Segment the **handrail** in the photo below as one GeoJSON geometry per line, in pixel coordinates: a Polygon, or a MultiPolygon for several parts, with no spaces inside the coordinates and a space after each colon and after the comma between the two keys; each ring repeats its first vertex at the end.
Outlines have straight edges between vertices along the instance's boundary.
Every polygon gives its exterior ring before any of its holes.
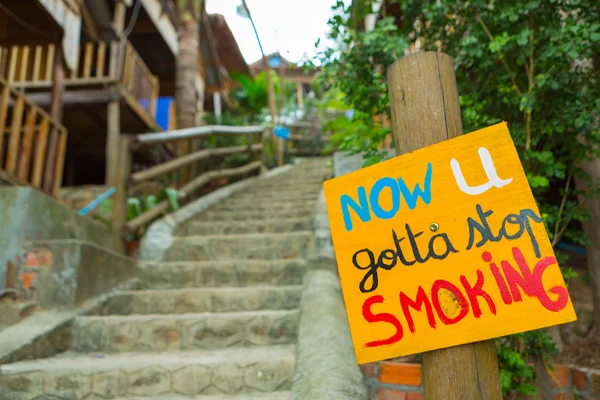
{"type": "MultiPolygon", "coordinates": [[[[185,199],[196,190],[201,187],[216,179],[235,176],[251,172],[262,167],[262,161],[256,161],[241,167],[207,172],[199,176],[185,185],[178,191],[178,199],[185,199]]],[[[141,228],[161,215],[169,209],[170,205],[169,200],[164,200],[152,208],[145,213],[138,216],[125,224],[123,233],[128,234],[141,228]]]]}
{"type": "MultiPolygon", "coordinates": [[[[198,161],[221,155],[229,155],[248,151],[248,146],[237,146],[231,147],[205,149],[198,151],[150,168],[146,170],[131,174],[131,183],[139,183],[159,176],[198,161]]],[[[262,143],[258,143],[251,146],[251,150],[259,150],[263,148],[262,143]]]]}
{"type": "Polygon", "coordinates": [[[181,170],[194,174],[197,168],[200,168],[199,161],[241,153],[248,153],[248,160],[245,165],[235,168],[201,171],[186,182],[182,182],[183,186],[178,190],[178,199],[186,200],[195,192],[215,179],[232,177],[250,173],[262,167],[262,155],[264,128],[260,126],[241,127],[237,126],[203,126],[166,132],[135,135],[122,135],[119,139],[119,152],[117,173],[115,179],[115,185],[117,192],[115,197],[113,215],[113,225],[118,232],[124,236],[139,230],[170,209],[170,204],[169,200],[164,200],[130,221],[127,221],[127,205],[129,189],[139,183],[159,178],[172,171],[181,170]],[[223,134],[246,136],[245,144],[234,146],[203,149],[190,154],[185,154],[173,159],[135,173],[131,172],[133,153],[142,145],[156,145],[203,136],[223,134]]]}
{"type": "Polygon", "coordinates": [[[133,135],[132,146],[137,147],[141,145],[156,144],[162,144],[181,140],[185,140],[213,134],[228,135],[238,135],[242,134],[247,135],[263,133],[265,128],[261,126],[251,126],[247,127],[233,126],[209,125],[203,126],[170,131],[133,135]]]}

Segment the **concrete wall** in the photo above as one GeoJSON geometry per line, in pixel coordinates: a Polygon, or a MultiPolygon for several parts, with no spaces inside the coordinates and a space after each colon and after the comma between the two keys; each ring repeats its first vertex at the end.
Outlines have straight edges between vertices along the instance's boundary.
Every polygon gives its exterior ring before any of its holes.
{"type": "Polygon", "coordinates": [[[24,187],[0,187],[0,290],[5,289],[7,264],[11,262],[18,265],[24,256],[24,245],[29,242],[50,239],[76,239],[83,240],[108,249],[114,250],[117,242],[109,228],[99,222],[89,218],[79,216],[75,210],[66,207],[52,198],[38,191],[24,187]]]}
{"type": "Polygon", "coordinates": [[[34,300],[45,308],[54,307],[72,309],[80,306],[88,300],[104,294],[137,277],[138,271],[136,260],[98,246],[79,240],[48,240],[32,242],[26,245],[27,256],[26,263],[20,270],[24,274],[34,273],[35,277],[33,292],[34,300]]]}

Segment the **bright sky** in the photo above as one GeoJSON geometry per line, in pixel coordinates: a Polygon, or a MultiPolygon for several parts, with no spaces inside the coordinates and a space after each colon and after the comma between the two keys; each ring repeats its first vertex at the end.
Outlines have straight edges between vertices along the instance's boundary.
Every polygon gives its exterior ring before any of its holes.
{"type": "MultiPolygon", "coordinates": [[[[332,14],[331,7],[336,0],[246,0],[258,31],[266,55],[278,51],[287,59],[293,62],[300,61],[306,52],[311,59],[315,54],[315,43],[320,37],[323,44],[328,30],[327,21],[332,14]]],[[[236,9],[242,0],[207,0],[206,5],[208,14],[222,14],[225,18],[234,35],[244,57],[249,65],[262,57],[250,20],[241,17],[236,14],[236,9]]]]}

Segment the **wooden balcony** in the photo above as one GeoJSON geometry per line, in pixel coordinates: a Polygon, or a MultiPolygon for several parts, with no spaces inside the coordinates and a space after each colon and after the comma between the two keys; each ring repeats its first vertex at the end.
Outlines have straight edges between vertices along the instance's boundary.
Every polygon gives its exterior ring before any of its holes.
{"type": "MultiPolygon", "coordinates": [[[[159,92],[158,79],[154,76],[129,42],[123,42],[89,42],[81,45],[78,68],[65,75],[65,111],[64,122],[73,132],[89,128],[84,125],[78,125],[84,117],[81,112],[69,113],[68,107],[79,105],[102,105],[120,98],[126,107],[123,117],[122,126],[124,131],[139,132],[159,130],[155,120],[156,104],[159,92]]],[[[44,45],[17,45],[0,48],[0,77],[12,86],[25,91],[34,102],[44,107],[49,105],[55,53],[54,44],[44,45]]]]}
{"type": "Polygon", "coordinates": [[[62,182],[64,161],[67,141],[67,132],[64,126],[54,121],[48,113],[35,105],[24,95],[13,88],[5,80],[0,80],[0,183],[30,186],[40,189],[57,198],[62,182]],[[52,141],[53,135],[57,139],[52,141]]]}

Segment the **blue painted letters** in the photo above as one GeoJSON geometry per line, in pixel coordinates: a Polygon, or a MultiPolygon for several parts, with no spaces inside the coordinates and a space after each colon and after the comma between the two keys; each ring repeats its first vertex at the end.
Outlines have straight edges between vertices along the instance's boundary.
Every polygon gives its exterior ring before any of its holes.
{"type": "Polygon", "coordinates": [[[432,165],[428,162],[423,184],[423,190],[417,182],[412,192],[401,177],[396,179],[389,177],[384,177],[375,182],[370,191],[369,200],[367,200],[366,189],[362,186],[359,187],[357,192],[358,198],[358,203],[347,194],[342,195],[340,199],[344,223],[346,230],[350,232],[353,228],[353,223],[350,211],[351,208],[363,223],[371,220],[371,210],[378,219],[391,219],[396,215],[400,208],[400,198],[404,198],[407,206],[411,210],[416,208],[419,196],[424,204],[429,204],[431,200],[432,165]],[[391,199],[391,208],[388,210],[383,209],[380,204],[380,197],[385,188],[389,188],[391,199]]]}

